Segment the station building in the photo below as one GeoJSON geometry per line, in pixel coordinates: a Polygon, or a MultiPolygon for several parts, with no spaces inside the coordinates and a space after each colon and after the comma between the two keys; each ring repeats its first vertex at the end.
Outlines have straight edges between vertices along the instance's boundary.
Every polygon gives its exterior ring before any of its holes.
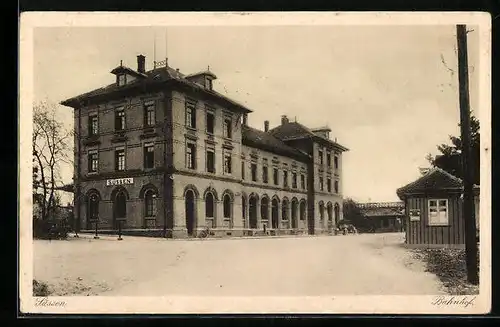
{"type": "Polygon", "coordinates": [[[186,75],[168,66],[167,61],[154,63],[152,70],[146,70],[145,56],[138,55],[136,71],[121,64],[111,71],[115,79],[112,84],[65,100],[60,104],[73,108],[75,129],[74,192],[74,212],[78,231],[93,230],[97,226],[101,232],[112,232],[121,229],[123,233],[170,237],[195,237],[208,227],[209,235],[215,237],[269,234],[321,234],[333,230],[336,221],[342,220],[342,154],[347,148],[330,139],[330,128],[311,129],[282,115],[280,126],[270,127],[266,120],[262,130],[250,127],[246,122],[252,110],[216,91],[214,87],[215,73],[207,71],[186,75]]]}

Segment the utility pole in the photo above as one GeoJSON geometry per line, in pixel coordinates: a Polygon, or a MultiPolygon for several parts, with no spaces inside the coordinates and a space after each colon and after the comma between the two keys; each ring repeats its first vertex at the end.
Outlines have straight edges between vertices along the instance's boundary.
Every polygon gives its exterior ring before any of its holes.
{"type": "Polygon", "coordinates": [[[464,192],[463,195],[463,210],[462,212],[465,225],[465,238],[466,254],[467,276],[468,282],[476,285],[479,283],[478,268],[478,249],[476,237],[476,228],[473,192],[473,185],[472,170],[470,166],[471,161],[470,126],[470,113],[469,92],[468,69],[467,44],[467,33],[465,25],[457,25],[458,70],[459,88],[460,121],[462,145],[462,164],[464,192]]]}

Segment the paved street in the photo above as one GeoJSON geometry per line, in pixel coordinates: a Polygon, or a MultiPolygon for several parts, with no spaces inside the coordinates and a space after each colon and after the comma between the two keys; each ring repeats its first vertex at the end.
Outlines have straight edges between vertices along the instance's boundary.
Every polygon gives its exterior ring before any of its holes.
{"type": "Polygon", "coordinates": [[[409,252],[398,245],[402,242],[402,234],[363,234],[359,235],[282,238],[209,240],[173,240],[124,237],[124,241],[116,241],[115,237],[96,240],[89,238],[72,239],[68,241],[34,241],[35,279],[50,283],[57,294],[102,295],[132,295],[149,296],[172,295],[273,295],[306,296],[329,295],[380,295],[433,294],[444,293],[436,276],[425,272],[422,263],[412,258],[409,252]]]}

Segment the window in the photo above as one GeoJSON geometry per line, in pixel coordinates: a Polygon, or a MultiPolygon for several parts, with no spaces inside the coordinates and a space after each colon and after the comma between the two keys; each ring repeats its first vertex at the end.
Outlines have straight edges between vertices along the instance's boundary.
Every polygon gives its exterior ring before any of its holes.
{"type": "Polygon", "coordinates": [[[224,153],[224,173],[227,174],[231,174],[231,153],[224,153]]]}
{"type": "Polygon", "coordinates": [[[327,178],[327,191],[329,192],[333,191],[332,190],[331,178],[327,178]]]}
{"type": "Polygon", "coordinates": [[[322,191],[324,190],[323,177],[319,177],[319,186],[321,191],[322,191]]]}
{"type": "Polygon", "coordinates": [[[306,203],[304,200],[300,202],[299,212],[300,212],[299,216],[300,218],[298,219],[302,220],[305,220],[306,216],[306,203]]]}
{"type": "Polygon", "coordinates": [[[153,190],[147,190],[145,193],[144,197],[145,205],[145,216],[148,217],[154,217],[156,214],[156,205],[155,201],[156,195],[153,190]]]}
{"type": "Polygon", "coordinates": [[[319,204],[319,209],[320,221],[323,221],[324,219],[324,204],[325,203],[321,202],[319,204]]]}
{"type": "Polygon", "coordinates": [[[242,179],[245,179],[245,159],[242,159],[241,166],[241,175],[242,179]]]}
{"type": "Polygon", "coordinates": [[[206,158],[206,165],[207,172],[214,173],[215,173],[215,150],[213,149],[207,149],[206,158]]]}
{"type": "Polygon", "coordinates": [[[337,170],[339,166],[338,157],[339,156],[335,156],[334,159],[334,168],[337,170]]]}
{"type": "Polygon", "coordinates": [[[284,187],[288,187],[288,171],[284,170],[283,173],[283,185],[284,187]]]}
{"type": "Polygon", "coordinates": [[[212,79],[208,78],[206,78],[206,87],[208,90],[212,90],[213,88],[213,83],[212,79]]]}
{"type": "Polygon", "coordinates": [[[91,115],[93,116],[89,116],[89,136],[94,136],[98,134],[98,116],[96,115],[91,115]]]}
{"type": "Polygon", "coordinates": [[[125,151],[124,149],[120,149],[115,151],[115,170],[118,171],[124,171],[125,169],[125,151]]]}
{"type": "Polygon", "coordinates": [[[292,175],[292,188],[297,188],[297,173],[293,172],[292,175]]]}
{"type": "Polygon", "coordinates": [[[96,151],[89,151],[88,158],[88,169],[89,173],[93,173],[98,171],[98,152],[96,151]]]}
{"type": "Polygon", "coordinates": [[[261,219],[264,220],[268,220],[269,218],[269,200],[267,197],[263,197],[261,201],[261,219]]]}
{"type": "Polygon", "coordinates": [[[118,75],[118,85],[121,86],[125,85],[126,83],[126,75],[124,74],[120,74],[122,75],[118,75]]]}
{"type": "Polygon", "coordinates": [[[121,131],[125,129],[125,114],[123,109],[122,109],[115,111],[115,130],[117,131],[121,131]]]}
{"type": "Polygon", "coordinates": [[[273,181],[274,185],[278,185],[279,183],[278,169],[277,168],[273,168],[273,181]]]}
{"type": "Polygon", "coordinates": [[[189,169],[196,169],[196,145],[193,143],[188,143],[186,147],[186,167],[189,169]]]}
{"type": "Polygon", "coordinates": [[[227,194],[225,194],[223,200],[223,214],[225,219],[227,219],[231,218],[231,199],[229,195],[227,194]]]}
{"type": "Polygon", "coordinates": [[[223,136],[226,138],[232,138],[232,130],[231,126],[232,121],[230,117],[226,117],[224,120],[223,136]]]}
{"type": "Polygon", "coordinates": [[[262,175],[263,183],[268,183],[268,168],[269,167],[265,166],[264,165],[262,175]]]}
{"type": "Polygon", "coordinates": [[[339,193],[339,183],[340,182],[336,181],[334,183],[334,189],[335,193],[339,193]]]}
{"type": "Polygon", "coordinates": [[[207,112],[206,115],[206,132],[210,134],[214,134],[215,124],[215,116],[213,112],[207,112]]]}
{"type": "Polygon", "coordinates": [[[432,199],[428,201],[429,209],[429,220],[428,225],[448,225],[448,201],[445,199],[432,199]]]}
{"type": "Polygon", "coordinates": [[[301,174],[301,187],[302,189],[306,189],[305,182],[305,175],[303,174],[301,174]]]}
{"type": "Polygon", "coordinates": [[[155,107],[154,102],[150,102],[145,104],[144,111],[145,116],[144,119],[144,125],[149,127],[154,126],[156,122],[155,119],[155,107]]]}
{"type": "Polygon", "coordinates": [[[321,150],[319,150],[318,153],[319,160],[321,165],[323,165],[324,161],[323,163],[323,151],[321,150]]]}
{"type": "Polygon", "coordinates": [[[326,158],[327,162],[327,166],[330,167],[331,167],[331,153],[329,152],[327,152],[327,160],[326,158]]]}
{"type": "Polygon", "coordinates": [[[154,144],[146,144],[144,147],[144,168],[147,169],[154,168],[154,144]]]}
{"type": "Polygon", "coordinates": [[[256,182],[257,180],[257,164],[255,163],[251,163],[251,169],[252,181],[256,182]]]}
{"type": "Polygon", "coordinates": [[[186,126],[195,129],[196,127],[196,111],[195,104],[188,102],[186,102],[186,126]]]}

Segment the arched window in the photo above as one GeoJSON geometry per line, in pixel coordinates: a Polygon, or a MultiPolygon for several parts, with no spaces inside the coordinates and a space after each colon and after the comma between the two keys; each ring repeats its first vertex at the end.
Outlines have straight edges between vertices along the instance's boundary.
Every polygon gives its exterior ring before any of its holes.
{"type": "Polygon", "coordinates": [[[145,209],[145,216],[148,217],[152,217],[156,216],[156,203],[155,198],[156,200],[156,195],[154,191],[150,189],[144,193],[145,209]]]}
{"type": "Polygon", "coordinates": [[[334,210],[335,222],[338,223],[340,219],[340,207],[338,203],[335,203],[334,208],[334,210]]]}
{"type": "Polygon", "coordinates": [[[289,219],[288,214],[288,201],[287,199],[283,199],[282,206],[282,220],[287,220],[289,219]]]}
{"type": "Polygon", "coordinates": [[[223,206],[224,218],[231,218],[232,215],[231,214],[232,209],[231,206],[231,199],[229,194],[225,194],[223,198],[223,206]]]}
{"type": "Polygon", "coordinates": [[[322,202],[319,203],[319,208],[320,220],[323,220],[324,218],[324,203],[322,202]]]}
{"type": "Polygon", "coordinates": [[[264,220],[268,220],[269,218],[269,200],[267,197],[263,197],[261,200],[261,219],[264,220]]]}
{"type": "Polygon", "coordinates": [[[300,220],[305,220],[306,218],[306,203],[304,200],[300,202],[300,220]]]}
{"type": "Polygon", "coordinates": [[[214,206],[215,208],[214,201],[214,197],[212,193],[208,192],[206,195],[205,200],[205,216],[209,218],[214,218],[214,206]]]}

